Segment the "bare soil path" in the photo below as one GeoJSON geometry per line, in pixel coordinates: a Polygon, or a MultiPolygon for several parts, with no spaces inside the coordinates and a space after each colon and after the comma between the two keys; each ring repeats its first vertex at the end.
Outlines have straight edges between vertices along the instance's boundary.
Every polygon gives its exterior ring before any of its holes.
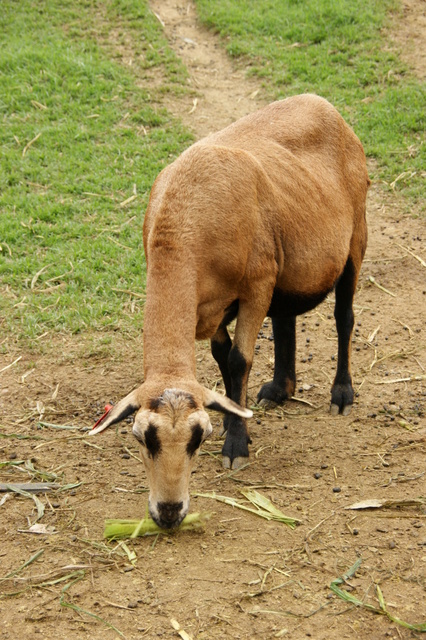
{"type": "Polygon", "coordinates": [[[423,80],[426,78],[426,49],[425,45],[426,35],[426,4],[425,0],[403,0],[403,18],[395,27],[393,37],[399,46],[404,59],[414,70],[417,76],[423,80]]]}
{"type": "Polygon", "coordinates": [[[180,117],[186,126],[193,130],[198,137],[203,137],[226,126],[241,117],[265,104],[265,98],[262,103],[262,91],[257,81],[248,79],[244,65],[237,67],[226,54],[217,37],[199,23],[194,2],[152,0],[151,7],[163,25],[165,33],[171,46],[184,63],[189,71],[191,87],[198,93],[196,98],[188,97],[180,103],[172,102],[166,104],[172,113],[180,117]]]}
{"type": "MultiPolygon", "coordinates": [[[[46,509],[40,522],[53,527],[52,535],[24,533],[37,517],[32,499],[10,495],[4,504],[0,493],[1,577],[15,571],[38,552],[43,552],[27,567],[0,583],[0,593],[17,594],[0,600],[0,638],[28,637],[80,639],[118,636],[112,625],[127,639],[180,637],[169,620],[176,619],[191,639],[310,638],[317,640],[413,638],[418,635],[373,612],[353,607],[330,593],[329,584],[361,557],[361,569],[343,587],[356,598],[377,604],[376,585],[380,586],[391,614],[413,623],[426,620],[426,513],[423,505],[410,501],[426,495],[425,344],[426,262],[424,222],[404,213],[398,197],[386,195],[379,184],[372,184],[368,208],[370,239],[356,300],[356,328],[353,345],[353,372],[358,398],[350,417],[328,415],[329,393],[337,350],[332,297],[298,322],[297,400],[271,412],[257,411],[251,425],[252,443],[250,466],[234,474],[224,473],[220,463],[219,417],[213,415],[214,435],[205,445],[192,481],[192,489],[238,497],[240,487],[256,486],[287,514],[302,520],[295,531],[206,499],[194,498],[192,508],[216,512],[203,534],[181,534],[172,538],[140,539],[127,545],[138,557],[133,563],[124,547],[102,544],[103,521],[107,517],[134,518],[144,514],[146,480],[128,422],[92,441],[71,431],[37,427],[40,421],[64,425],[90,425],[107,400],[115,401],[141,381],[141,343],[130,343],[116,334],[111,355],[95,339],[54,337],[40,355],[22,352],[9,340],[7,353],[0,356],[0,422],[3,434],[20,436],[0,439],[0,461],[30,461],[36,469],[54,471],[63,483],[82,483],[76,488],[40,498],[46,509]],[[373,498],[404,503],[380,509],[355,511],[346,508],[359,501],[373,498]]],[[[166,105],[200,137],[263,105],[262,89],[229,61],[215,37],[198,24],[192,1],[153,0],[152,8],[163,22],[169,41],[187,65],[196,95],[166,105]]],[[[271,329],[265,323],[251,377],[251,399],[272,371],[271,329]]],[[[207,345],[198,349],[198,379],[212,386],[220,379],[207,345]]],[[[33,477],[23,465],[0,467],[0,482],[19,482],[33,477]]],[[[425,2],[407,0],[408,12],[423,11],[425,2]]],[[[398,30],[409,34],[409,19],[398,30]]]]}

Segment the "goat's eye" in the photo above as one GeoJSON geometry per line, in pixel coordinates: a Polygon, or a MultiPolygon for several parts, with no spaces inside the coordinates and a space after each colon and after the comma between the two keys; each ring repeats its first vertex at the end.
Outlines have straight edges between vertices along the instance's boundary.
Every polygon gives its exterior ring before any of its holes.
{"type": "Polygon", "coordinates": [[[133,434],[140,444],[145,445],[145,441],[142,433],[136,430],[133,430],[133,434]]]}
{"type": "Polygon", "coordinates": [[[202,427],[198,424],[192,425],[192,430],[191,437],[187,445],[186,449],[189,456],[192,457],[200,446],[203,438],[203,432],[204,434],[202,427]]]}
{"type": "Polygon", "coordinates": [[[158,429],[154,424],[150,424],[146,430],[144,435],[145,445],[149,453],[153,458],[158,455],[161,450],[161,445],[160,440],[158,436],[158,429]]]}

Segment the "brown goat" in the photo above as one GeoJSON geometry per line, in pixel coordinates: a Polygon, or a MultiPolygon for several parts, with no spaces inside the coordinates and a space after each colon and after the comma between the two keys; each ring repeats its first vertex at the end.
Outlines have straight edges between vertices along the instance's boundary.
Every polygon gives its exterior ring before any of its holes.
{"type": "Polygon", "coordinates": [[[236,468],[247,460],[249,437],[245,420],[252,413],[245,408],[248,378],[258,334],[266,315],[272,318],[275,347],[274,380],[262,386],[257,399],[264,404],[280,404],[295,391],[295,317],[314,308],[335,287],[335,315],[338,338],[337,370],[331,393],[331,413],[348,413],[354,400],[350,371],[350,347],[353,324],[353,299],[367,240],[365,214],[368,179],[365,156],[360,141],[336,110],[325,99],[312,95],[300,95],[269,105],[191,146],[158,176],[152,188],[143,231],[147,268],[146,299],[144,322],[144,383],[118,403],[93,434],[137,411],[133,431],[140,443],[150,485],[149,509],[153,518],[161,527],[177,526],[188,511],[189,497],[188,486],[193,460],[202,442],[212,431],[204,406],[225,412],[224,467],[236,468]],[[211,339],[212,354],[218,363],[225,385],[226,397],[202,387],[196,380],[195,339],[211,339]],[[233,343],[226,328],[233,319],[237,319],[233,343]]]}

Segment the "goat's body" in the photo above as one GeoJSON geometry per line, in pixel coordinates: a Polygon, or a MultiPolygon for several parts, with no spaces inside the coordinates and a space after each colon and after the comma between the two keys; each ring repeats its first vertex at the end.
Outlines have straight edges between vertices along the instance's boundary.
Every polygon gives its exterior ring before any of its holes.
{"type": "MultiPolygon", "coordinates": [[[[250,298],[262,287],[264,294],[264,315],[279,313],[293,316],[312,308],[331,290],[342,273],[349,256],[360,265],[366,244],[365,199],[368,183],[363,149],[358,139],[334,108],[326,101],[315,96],[305,95],[274,103],[193,145],[159,175],[154,185],[145,221],[145,248],[149,271],[156,252],[163,255],[167,244],[168,257],[185,255],[185,267],[193,266],[181,284],[184,288],[193,287],[191,299],[196,308],[196,337],[200,339],[213,337],[232,303],[250,298]]],[[[174,306],[178,283],[173,283],[170,303],[174,306]]],[[[166,278],[171,278],[173,271],[169,269],[166,278]]],[[[148,289],[147,298],[156,293],[148,289]]]]}
{"type": "Polygon", "coordinates": [[[337,372],[332,386],[331,413],[348,413],[354,399],[350,370],[350,342],[353,325],[353,298],[367,239],[365,204],[369,181],[362,144],[335,109],[327,101],[309,94],[272,104],[193,145],[159,175],[152,188],[144,224],[144,245],[147,262],[146,300],[144,318],[144,383],[118,403],[97,430],[103,429],[139,408],[132,431],[142,444],[142,453],[150,485],[149,511],[160,526],[176,526],[187,512],[189,501],[188,484],[192,460],[203,439],[212,431],[205,406],[226,412],[224,426],[227,433],[222,453],[225,467],[238,467],[247,460],[249,438],[245,419],[252,415],[246,406],[247,384],[258,333],[266,314],[272,316],[275,356],[274,379],[262,386],[257,400],[265,405],[279,404],[293,395],[295,387],[295,317],[316,306],[334,286],[336,291],[335,314],[338,337],[337,372]],[[226,389],[225,397],[204,387],[196,381],[195,339],[211,338],[212,353],[219,366],[226,389]],[[232,342],[226,327],[235,316],[237,320],[232,342]]]}

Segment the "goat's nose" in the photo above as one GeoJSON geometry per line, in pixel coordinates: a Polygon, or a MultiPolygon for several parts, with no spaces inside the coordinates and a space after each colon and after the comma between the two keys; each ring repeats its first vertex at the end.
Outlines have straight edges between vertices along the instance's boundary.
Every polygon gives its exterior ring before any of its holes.
{"type": "Polygon", "coordinates": [[[177,503],[171,502],[157,502],[157,514],[151,513],[154,520],[161,528],[170,529],[178,526],[182,521],[186,515],[183,509],[183,501],[177,503]]]}

